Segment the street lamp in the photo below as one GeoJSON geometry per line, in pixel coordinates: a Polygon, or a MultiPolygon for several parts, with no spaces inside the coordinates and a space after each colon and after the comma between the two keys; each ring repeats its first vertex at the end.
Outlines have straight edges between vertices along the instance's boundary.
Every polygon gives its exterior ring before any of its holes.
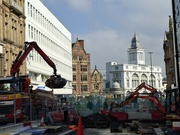
{"type": "Polygon", "coordinates": [[[152,70],[152,56],[151,56],[153,52],[149,52],[150,56],[150,60],[151,70],[151,80],[152,86],[153,88],[153,83],[152,70]]]}

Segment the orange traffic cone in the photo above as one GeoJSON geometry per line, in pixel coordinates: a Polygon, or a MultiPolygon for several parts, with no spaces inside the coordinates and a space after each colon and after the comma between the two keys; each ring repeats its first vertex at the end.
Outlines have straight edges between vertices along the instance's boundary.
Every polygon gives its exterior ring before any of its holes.
{"type": "Polygon", "coordinates": [[[41,116],[40,127],[45,126],[44,121],[44,116],[43,115],[41,116]]]}
{"type": "Polygon", "coordinates": [[[79,116],[78,124],[77,133],[76,135],[84,135],[82,122],[82,118],[83,117],[79,116]]]}

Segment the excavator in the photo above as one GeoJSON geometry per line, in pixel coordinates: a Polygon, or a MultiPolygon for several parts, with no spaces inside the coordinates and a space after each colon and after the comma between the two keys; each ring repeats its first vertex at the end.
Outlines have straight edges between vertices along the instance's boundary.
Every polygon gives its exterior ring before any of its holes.
{"type": "Polygon", "coordinates": [[[19,76],[19,73],[20,67],[27,56],[32,49],[35,49],[49,65],[53,68],[54,72],[54,74],[50,76],[50,77],[47,81],[46,79],[45,85],[50,88],[63,88],[66,84],[67,81],[59,75],[57,75],[57,71],[56,66],[52,61],[42,50],[37,44],[36,42],[25,42],[24,51],[23,53],[23,50],[20,51],[15,60],[13,64],[12,65],[11,70],[10,72],[11,76],[19,76]]]}
{"type": "MultiPolygon", "coordinates": [[[[155,94],[158,94],[157,89],[156,89],[153,87],[149,85],[144,82],[142,83],[136,88],[134,92],[123,101],[119,104],[117,104],[113,102],[111,104],[110,110],[111,112],[109,113],[113,114],[112,110],[115,108],[121,108],[133,102],[135,99],[140,98],[148,100],[152,103],[154,103],[157,110],[160,114],[162,117],[162,119],[164,119],[166,114],[166,112],[163,106],[159,100],[156,96],[155,94]],[[143,88],[151,92],[147,93],[149,92],[143,93],[138,92],[142,89],[143,89],[143,88]]],[[[159,118],[155,118],[153,119],[157,119],[159,118]]],[[[127,118],[126,116],[125,118],[127,118]]]]}
{"type": "MultiPolygon", "coordinates": [[[[27,106],[27,103],[31,104],[36,107],[39,105],[41,106],[39,111],[43,111],[42,108],[43,106],[49,108],[47,109],[51,110],[54,104],[50,101],[53,101],[53,89],[59,88],[63,88],[66,85],[67,81],[66,79],[61,77],[61,75],[58,75],[57,72],[56,66],[53,61],[49,58],[37,44],[37,43],[33,41],[34,42],[25,42],[24,48],[19,52],[15,60],[12,65],[10,72],[10,76],[4,77],[0,77],[0,125],[2,123],[1,122],[6,123],[19,121],[23,121],[24,119],[24,115],[29,115],[31,114],[25,114],[25,109],[27,113],[30,113],[30,110],[26,109],[30,107],[27,106]],[[35,49],[42,57],[53,69],[53,75],[52,75],[45,81],[45,85],[50,88],[52,89],[52,91],[39,90],[39,89],[32,90],[31,82],[28,76],[27,75],[23,75],[19,76],[20,67],[25,59],[28,55],[31,50],[32,50],[35,49]],[[38,101],[42,101],[41,103],[38,101]]],[[[37,114],[36,112],[31,112],[32,113],[37,114]]]]}
{"type": "Polygon", "coordinates": [[[135,90],[132,94],[123,101],[120,103],[119,107],[122,107],[130,103],[134,100],[138,98],[146,99],[156,104],[156,107],[161,114],[164,115],[166,114],[166,112],[163,106],[156,96],[154,95],[159,92],[156,91],[158,90],[153,87],[149,85],[144,82],[145,83],[140,84],[135,90]],[[149,93],[139,93],[139,91],[143,88],[144,88],[149,91],[151,92],[149,93]]]}

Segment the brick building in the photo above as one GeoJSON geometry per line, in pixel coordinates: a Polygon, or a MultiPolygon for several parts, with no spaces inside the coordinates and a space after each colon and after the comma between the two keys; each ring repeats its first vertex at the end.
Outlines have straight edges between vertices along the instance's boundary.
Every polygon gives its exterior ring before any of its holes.
{"type": "Polygon", "coordinates": [[[90,54],[85,51],[84,46],[84,40],[79,40],[77,39],[75,43],[72,44],[72,56],[73,78],[72,84],[73,88],[73,94],[80,95],[89,95],[91,92],[91,81],[90,58],[90,54]]]}
{"type": "MultiPolygon", "coordinates": [[[[0,0],[0,76],[9,76],[10,74],[10,69],[12,64],[20,50],[23,48],[25,39],[25,25],[24,6],[24,0],[17,0],[19,1],[13,0],[0,0]]],[[[26,73],[25,70],[26,70],[25,61],[24,61],[22,66],[20,68],[20,75],[24,75],[26,73]]]]}

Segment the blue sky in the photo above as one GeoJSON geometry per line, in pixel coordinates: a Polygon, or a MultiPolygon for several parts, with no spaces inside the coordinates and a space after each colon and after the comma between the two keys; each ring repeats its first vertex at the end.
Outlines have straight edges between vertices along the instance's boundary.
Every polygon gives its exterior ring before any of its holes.
{"type": "Polygon", "coordinates": [[[96,65],[98,69],[105,69],[106,62],[113,61],[117,62],[120,64],[124,63],[128,63],[127,55],[127,51],[131,44],[131,40],[135,32],[138,37],[140,41],[141,46],[145,49],[146,57],[146,64],[150,66],[150,56],[147,52],[153,52],[152,57],[152,62],[154,66],[161,66],[163,71],[163,75],[165,75],[163,44],[164,36],[164,32],[169,30],[169,17],[172,13],[171,2],[170,0],[41,0],[44,4],[61,22],[72,34],[72,42],[75,42],[76,38],[84,40],[85,44],[85,49],[87,53],[90,53],[91,59],[91,69],[94,69],[95,65],[96,65]]]}

